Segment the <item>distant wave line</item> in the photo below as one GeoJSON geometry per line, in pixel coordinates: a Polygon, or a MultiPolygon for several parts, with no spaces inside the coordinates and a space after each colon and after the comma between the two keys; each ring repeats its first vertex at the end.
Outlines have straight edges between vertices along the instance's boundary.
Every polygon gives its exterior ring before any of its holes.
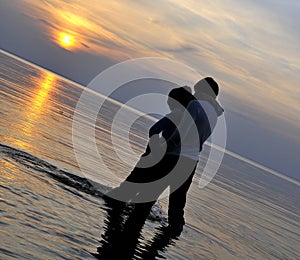
{"type": "Polygon", "coordinates": [[[233,157],[249,164],[258,168],[274,175],[275,176],[280,178],[297,185],[300,186],[300,182],[281,173],[280,173],[261,164],[246,158],[240,155],[223,148],[211,143],[207,142],[206,144],[213,148],[223,152],[233,157]]]}

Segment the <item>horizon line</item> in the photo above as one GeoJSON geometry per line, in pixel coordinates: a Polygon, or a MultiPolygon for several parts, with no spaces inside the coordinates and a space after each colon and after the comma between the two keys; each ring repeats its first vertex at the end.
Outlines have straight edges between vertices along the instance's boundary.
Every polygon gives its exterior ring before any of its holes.
{"type": "MultiPolygon", "coordinates": [[[[20,61],[33,67],[53,74],[65,81],[69,82],[78,87],[89,91],[93,93],[102,97],[110,99],[113,103],[124,105],[130,109],[148,118],[153,120],[157,120],[157,119],[140,111],[121,102],[110,97],[108,97],[100,93],[90,89],[83,85],[73,80],[61,75],[56,72],[52,71],[32,62],[5,50],[1,48],[0,52],[8,56],[20,61]]],[[[270,168],[252,160],[242,156],[227,149],[223,149],[223,148],[211,143],[212,142],[206,142],[206,145],[225,153],[233,157],[249,164],[267,172],[275,176],[292,183],[300,186],[300,181],[270,168]]]]}

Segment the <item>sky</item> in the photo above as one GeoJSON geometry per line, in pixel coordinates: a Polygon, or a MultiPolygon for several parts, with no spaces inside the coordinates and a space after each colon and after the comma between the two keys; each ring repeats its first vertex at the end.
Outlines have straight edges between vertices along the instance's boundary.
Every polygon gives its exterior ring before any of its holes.
{"type": "Polygon", "coordinates": [[[221,90],[219,99],[225,108],[228,133],[228,149],[249,159],[294,178],[300,180],[300,163],[298,158],[300,153],[300,90],[299,86],[300,78],[300,2],[296,0],[242,0],[168,0],[139,1],[127,0],[120,1],[78,0],[1,0],[0,5],[0,48],[5,50],[84,85],[88,84],[98,73],[119,62],[142,57],[164,57],[184,63],[198,71],[201,75],[214,77],[220,85],[221,90]]]}

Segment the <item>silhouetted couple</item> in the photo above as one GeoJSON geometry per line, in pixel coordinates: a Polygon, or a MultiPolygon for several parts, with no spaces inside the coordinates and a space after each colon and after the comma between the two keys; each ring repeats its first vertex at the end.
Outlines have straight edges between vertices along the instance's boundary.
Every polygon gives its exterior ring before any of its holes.
{"type": "Polygon", "coordinates": [[[104,199],[113,206],[120,207],[124,206],[129,202],[133,207],[131,214],[135,219],[136,223],[143,223],[149,214],[152,206],[166,188],[170,188],[168,215],[168,222],[170,227],[181,230],[184,223],[184,209],[186,202],[187,192],[191,184],[199,158],[199,154],[204,143],[211,134],[217,122],[217,117],[223,114],[223,110],[216,100],[219,90],[218,84],[211,77],[207,77],[196,83],[194,87],[195,92],[193,96],[189,87],[180,87],[171,90],[168,96],[168,104],[171,112],[165,116],[152,126],[149,132],[150,139],[146,151],[141,157],[139,161],[131,173],[121,185],[105,195],[104,199]]]}

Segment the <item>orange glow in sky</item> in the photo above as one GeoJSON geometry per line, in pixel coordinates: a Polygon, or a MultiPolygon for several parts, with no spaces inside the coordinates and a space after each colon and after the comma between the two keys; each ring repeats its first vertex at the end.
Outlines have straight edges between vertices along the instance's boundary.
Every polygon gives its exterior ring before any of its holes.
{"type": "Polygon", "coordinates": [[[69,50],[70,49],[75,46],[76,40],[75,42],[75,37],[72,35],[67,33],[61,32],[58,35],[58,42],[60,46],[64,48],[69,50]]]}
{"type": "MultiPolygon", "coordinates": [[[[24,13],[32,17],[34,21],[39,21],[41,32],[46,34],[46,41],[51,41],[61,48],[74,52],[79,52],[86,57],[96,56],[107,57],[112,60],[119,61],[141,57],[161,56],[180,61],[207,75],[212,75],[219,79],[223,91],[253,107],[266,111],[272,115],[293,124],[299,125],[299,88],[295,87],[299,81],[299,43],[300,36],[297,30],[297,18],[292,11],[297,10],[299,1],[289,0],[289,4],[270,5],[267,9],[263,1],[246,1],[242,4],[238,1],[198,1],[194,0],[188,1],[177,0],[163,1],[146,1],[144,5],[138,1],[132,1],[130,6],[126,1],[100,1],[96,0],[78,1],[49,0],[45,1],[33,0],[22,0],[27,4],[22,7],[24,13]],[[281,110],[276,109],[279,103],[281,110]]],[[[243,113],[249,115],[246,107],[243,113]]]]}

